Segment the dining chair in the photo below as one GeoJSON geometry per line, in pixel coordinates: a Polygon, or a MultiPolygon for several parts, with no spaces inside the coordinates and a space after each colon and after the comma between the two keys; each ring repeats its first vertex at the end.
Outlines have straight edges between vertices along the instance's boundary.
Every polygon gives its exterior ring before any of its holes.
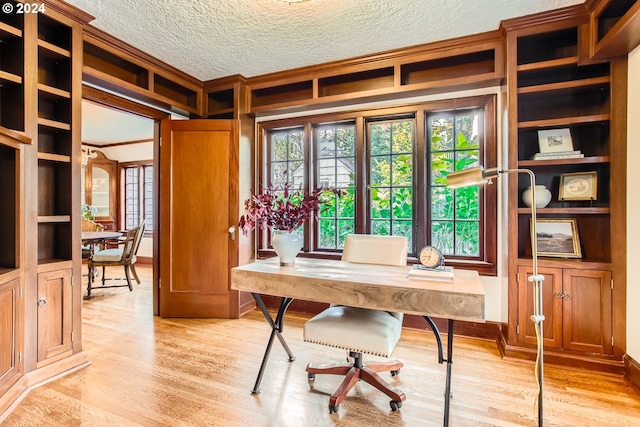
{"type": "MultiPolygon", "coordinates": [[[[104,226],[101,224],[93,221],[86,218],[82,218],[81,225],[81,231],[85,232],[86,231],[104,231],[104,226]]],[[[84,260],[88,259],[95,250],[97,245],[90,244],[82,245],[82,259],[84,260]]]]}
{"type": "Polygon", "coordinates": [[[104,249],[96,252],[88,259],[88,267],[89,273],[87,289],[87,295],[90,296],[92,289],[122,287],[127,286],[131,292],[133,289],[130,276],[130,271],[132,272],[137,283],[140,284],[140,281],[135,270],[136,254],[140,244],[144,230],[144,222],[139,226],[128,230],[122,240],[117,242],[118,247],[104,249]],[[118,266],[120,265],[124,267],[125,279],[114,278],[108,280],[126,280],[126,284],[118,284],[106,285],[106,279],[105,270],[107,266],[118,266]],[[102,286],[93,286],[95,278],[94,270],[98,267],[102,267],[102,286]]]}
{"type": "MultiPolygon", "coordinates": [[[[404,393],[396,389],[384,380],[378,373],[388,371],[394,376],[398,374],[403,364],[397,360],[363,363],[362,353],[385,357],[390,357],[400,338],[402,327],[403,313],[360,308],[337,305],[333,305],[304,323],[304,341],[347,350],[353,361],[349,363],[342,363],[327,365],[307,365],[306,370],[310,383],[314,381],[317,374],[345,375],[344,379],[338,388],[329,398],[329,413],[337,412],[340,404],[359,379],[371,384],[391,398],[390,405],[393,412],[401,407],[406,397],[404,393]]],[[[346,236],[342,257],[343,261],[355,263],[401,266],[406,265],[407,249],[407,238],[400,236],[380,236],[356,234],[351,234],[346,236]]]]}

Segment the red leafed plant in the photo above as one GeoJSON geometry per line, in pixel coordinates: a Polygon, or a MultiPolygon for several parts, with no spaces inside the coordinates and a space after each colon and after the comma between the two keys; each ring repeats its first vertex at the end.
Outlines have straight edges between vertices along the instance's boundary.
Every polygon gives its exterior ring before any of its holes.
{"type": "Polygon", "coordinates": [[[343,190],[322,187],[314,190],[310,193],[302,190],[291,190],[291,184],[288,183],[281,187],[274,187],[270,185],[262,190],[260,194],[252,196],[245,201],[245,214],[240,218],[239,226],[245,235],[256,228],[276,230],[293,231],[301,227],[307,219],[317,216],[320,208],[335,200],[333,194],[339,197],[343,194],[343,190]]]}

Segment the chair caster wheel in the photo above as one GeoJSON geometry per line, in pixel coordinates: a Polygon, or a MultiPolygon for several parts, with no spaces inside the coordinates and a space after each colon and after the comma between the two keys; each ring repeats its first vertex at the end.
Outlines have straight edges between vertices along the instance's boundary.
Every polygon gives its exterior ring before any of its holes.
{"type": "Polygon", "coordinates": [[[310,382],[315,380],[315,374],[309,373],[308,374],[308,381],[310,381],[310,382]]]}
{"type": "Polygon", "coordinates": [[[336,406],[329,404],[329,413],[337,413],[339,409],[339,406],[336,406]]]}
{"type": "Polygon", "coordinates": [[[400,401],[390,401],[390,406],[392,411],[396,411],[398,409],[402,407],[402,402],[400,401]]]}
{"type": "Polygon", "coordinates": [[[396,370],[394,370],[390,371],[392,377],[395,376],[399,375],[400,369],[396,370]]]}

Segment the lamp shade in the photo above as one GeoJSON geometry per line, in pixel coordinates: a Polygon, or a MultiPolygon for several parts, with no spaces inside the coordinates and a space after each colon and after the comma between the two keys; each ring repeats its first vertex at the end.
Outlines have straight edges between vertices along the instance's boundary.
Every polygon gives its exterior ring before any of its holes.
{"type": "Polygon", "coordinates": [[[484,169],[482,166],[478,167],[466,169],[449,173],[447,177],[447,187],[452,188],[456,188],[480,184],[490,179],[498,176],[499,170],[496,168],[484,169]]]}

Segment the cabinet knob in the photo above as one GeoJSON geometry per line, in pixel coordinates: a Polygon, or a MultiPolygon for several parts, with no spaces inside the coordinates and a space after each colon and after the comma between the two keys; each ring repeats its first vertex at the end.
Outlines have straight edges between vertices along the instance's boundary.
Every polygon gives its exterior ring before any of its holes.
{"type": "Polygon", "coordinates": [[[46,298],[44,297],[40,297],[38,301],[38,305],[39,307],[43,307],[46,306],[47,302],[46,298]]]}

